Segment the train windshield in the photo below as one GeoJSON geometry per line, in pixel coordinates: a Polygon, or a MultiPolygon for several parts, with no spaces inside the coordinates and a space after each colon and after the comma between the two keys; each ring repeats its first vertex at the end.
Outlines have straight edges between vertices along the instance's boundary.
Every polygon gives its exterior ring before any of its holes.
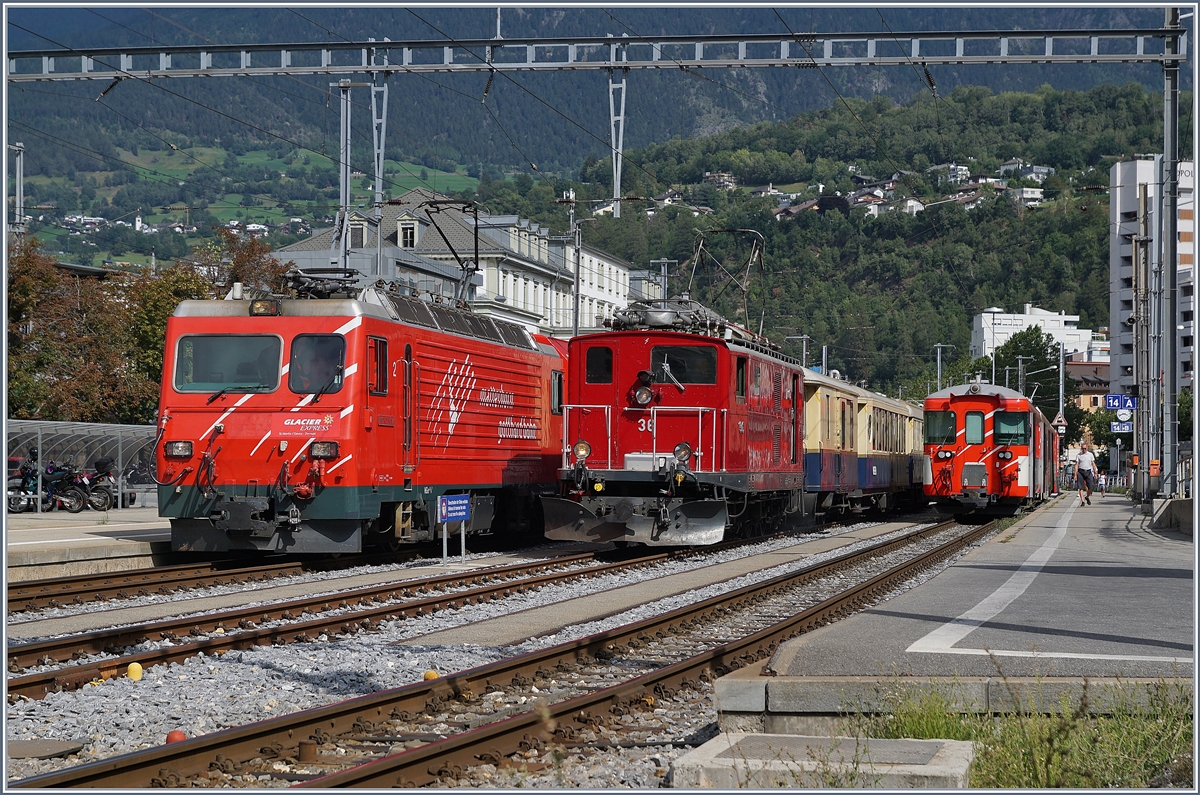
{"type": "Polygon", "coordinates": [[[1029,440],[1028,415],[1022,412],[998,412],[995,416],[995,442],[999,445],[1027,445],[1029,440]]]}
{"type": "Polygon", "coordinates": [[[715,385],[717,381],[717,352],[714,346],[654,346],[651,352],[651,371],[655,383],[672,383],[706,385],[715,385]]]}
{"type": "Polygon", "coordinates": [[[327,394],[341,391],[344,372],[345,338],[336,334],[298,335],[292,343],[288,385],[290,390],[298,394],[327,394]]]}
{"type": "Polygon", "coordinates": [[[948,411],[926,411],[925,416],[925,440],[927,444],[934,444],[943,445],[954,444],[956,440],[956,420],[954,412],[948,411]]]}
{"type": "Polygon", "coordinates": [[[174,388],[181,392],[253,392],[274,390],[279,385],[282,342],[279,337],[272,335],[188,335],[180,338],[177,344],[174,373],[174,388]]]}

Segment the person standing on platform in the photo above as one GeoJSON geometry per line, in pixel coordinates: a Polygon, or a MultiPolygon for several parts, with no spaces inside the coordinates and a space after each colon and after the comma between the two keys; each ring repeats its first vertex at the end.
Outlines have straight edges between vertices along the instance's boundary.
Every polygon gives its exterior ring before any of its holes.
{"type": "Polygon", "coordinates": [[[1102,498],[1106,495],[1107,477],[1105,473],[1101,472],[1097,478],[1097,485],[1101,498],[1102,498]]]}
{"type": "Polygon", "coordinates": [[[1093,454],[1089,452],[1086,444],[1081,444],[1080,451],[1076,458],[1076,477],[1080,500],[1080,507],[1085,504],[1090,505],[1090,498],[1095,480],[1095,460],[1093,454]]]}

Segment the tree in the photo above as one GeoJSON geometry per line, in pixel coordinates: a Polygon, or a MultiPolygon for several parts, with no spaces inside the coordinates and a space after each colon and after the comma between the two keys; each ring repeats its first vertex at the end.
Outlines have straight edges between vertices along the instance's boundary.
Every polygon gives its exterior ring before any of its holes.
{"type": "Polygon", "coordinates": [[[205,242],[192,250],[193,262],[198,271],[206,275],[212,286],[211,294],[215,297],[223,297],[232,287],[233,283],[240,283],[247,287],[277,292],[280,287],[284,273],[295,264],[292,260],[281,264],[272,253],[268,244],[254,237],[241,237],[229,229],[221,227],[216,229],[217,239],[205,242]]]}
{"type": "Polygon", "coordinates": [[[182,300],[207,298],[212,285],[194,266],[178,262],[174,267],[162,269],[156,274],[146,269],[139,274],[130,291],[130,329],[139,352],[137,363],[140,370],[151,382],[161,382],[167,321],[182,300]]]}
{"type": "MultiPolygon", "coordinates": [[[[1005,366],[1017,368],[1020,361],[1020,370],[1024,375],[1024,394],[1031,396],[1035,405],[1049,418],[1053,418],[1058,414],[1059,346],[1051,334],[1043,332],[1040,327],[1032,326],[1015,334],[995,351],[997,374],[1002,373],[1005,366]]],[[[1067,431],[1062,441],[1071,441],[1080,439],[1087,412],[1075,405],[1074,397],[1078,394],[1078,387],[1071,378],[1064,379],[1063,411],[1067,424],[1067,431]]],[[[1022,387],[1019,382],[1013,385],[1018,390],[1022,387]]]]}
{"type": "Polygon", "coordinates": [[[101,281],[92,277],[79,277],[60,271],[53,260],[41,253],[38,241],[26,238],[10,244],[8,280],[9,321],[8,334],[8,380],[9,416],[17,418],[85,422],[145,422],[147,406],[153,407],[158,386],[137,368],[138,350],[130,330],[128,303],[123,294],[125,285],[119,281],[101,281]]]}

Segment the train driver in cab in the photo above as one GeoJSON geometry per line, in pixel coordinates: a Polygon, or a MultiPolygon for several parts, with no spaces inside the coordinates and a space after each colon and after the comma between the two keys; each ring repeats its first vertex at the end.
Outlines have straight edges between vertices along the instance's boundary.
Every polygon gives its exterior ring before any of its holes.
{"type": "Polygon", "coordinates": [[[340,389],[342,352],[344,348],[344,340],[338,336],[305,336],[296,338],[292,350],[292,363],[289,375],[289,387],[296,393],[306,394],[318,392],[335,392],[340,389]]]}

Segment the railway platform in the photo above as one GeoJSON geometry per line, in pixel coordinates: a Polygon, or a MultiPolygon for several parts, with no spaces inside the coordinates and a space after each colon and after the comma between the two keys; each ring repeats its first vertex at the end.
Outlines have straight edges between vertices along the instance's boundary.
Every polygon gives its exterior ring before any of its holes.
{"type": "Polygon", "coordinates": [[[117,509],[103,512],[85,510],[77,514],[58,512],[7,514],[4,521],[7,562],[6,575],[9,582],[43,578],[122,571],[165,563],[171,554],[169,520],[160,518],[156,506],[117,509]]]}
{"type": "Polygon", "coordinates": [[[899,688],[939,689],[965,712],[1007,712],[1016,700],[1025,706],[1031,698],[1055,708],[1064,695],[1076,703],[1086,684],[1092,710],[1101,711],[1117,696],[1140,698],[1166,680],[1190,688],[1194,670],[1194,547],[1191,535],[1153,527],[1153,518],[1121,496],[1110,495],[1082,507],[1070,492],[968,552],[932,579],[840,622],[826,626],[781,645],[767,664],[753,664],[716,681],[716,699],[721,730],[789,734],[830,734],[847,712],[879,710],[899,688]]]}

